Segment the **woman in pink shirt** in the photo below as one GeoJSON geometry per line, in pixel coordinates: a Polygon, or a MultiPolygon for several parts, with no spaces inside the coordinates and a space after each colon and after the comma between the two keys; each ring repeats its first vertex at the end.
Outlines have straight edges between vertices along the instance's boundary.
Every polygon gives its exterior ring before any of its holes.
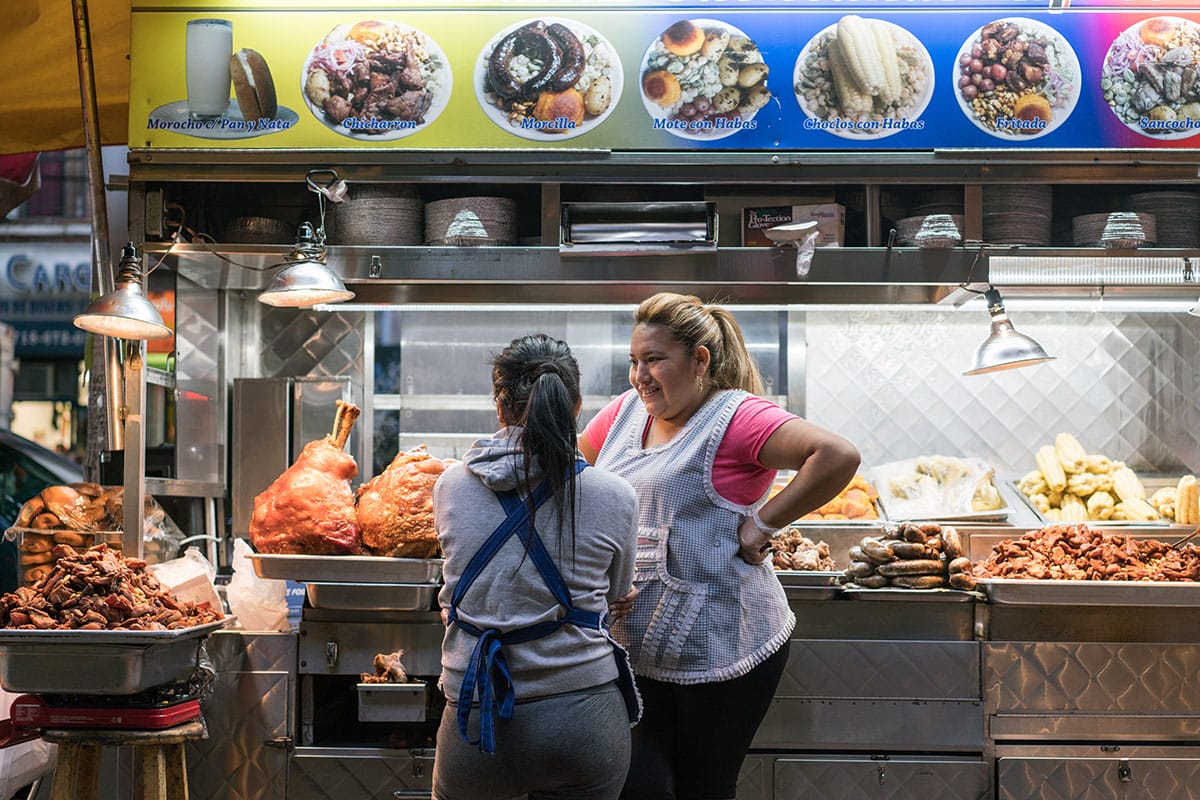
{"type": "Polygon", "coordinates": [[[633,485],[639,500],[638,547],[635,574],[636,599],[612,632],[628,648],[644,703],[644,718],[634,730],[632,764],[621,798],[725,799],[735,797],[737,776],[749,745],[770,704],[784,668],[795,619],[768,559],[770,539],[779,529],[834,497],[852,478],[859,464],[858,450],[845,439],[786,412],[761,397],[761,380],[732,314],[693,297],[662,292],[639,305],[631,340],[629,377],[632,388],[599,413],[580,436],[580,449],[590,462],[620,475],[633,485]],[[767,500],[778,469],[796,470],[786,487],[767,500]]]}

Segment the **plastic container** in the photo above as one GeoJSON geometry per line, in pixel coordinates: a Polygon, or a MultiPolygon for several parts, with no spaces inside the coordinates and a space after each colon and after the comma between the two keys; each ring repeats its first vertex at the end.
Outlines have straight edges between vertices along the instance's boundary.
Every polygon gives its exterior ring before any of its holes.
{"type": "Polygon", "coordinates": [[[54,546],[61,544],[68,545],[80,552],[102,542],[119,551],[122,546],[123,531],[81,531],[66,529],[41,529],[13,527],[4,532],[5,538],[17,542],[19,553],[19,569],[21,585],[31,587],[50,572],[57,560],[53,553],[54,546]]]}

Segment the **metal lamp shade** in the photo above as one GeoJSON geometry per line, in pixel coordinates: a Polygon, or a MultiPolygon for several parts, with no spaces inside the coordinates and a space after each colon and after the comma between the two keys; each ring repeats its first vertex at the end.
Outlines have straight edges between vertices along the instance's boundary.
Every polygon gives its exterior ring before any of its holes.
{"type": "Polygon", "coordinates": [[[962,374],[973,375],[1023,367],[1046,362],[1055,358],[1047,354],[1037,341],[1015,330],[1005,311],[999,292],[993,289],[985,293],[992,319],[990,334],[976,351],[972,368],[962,374]]]}
{"type": "Polygon", "coordinates": [[[76,327],[95,334],[133,340],[163,339],[171,337],[174,333],[164,322],[159,311],[146,297],[143,291],[143,276],[135,247],[128,242],[123,249],[119,272],[114,289],[89,304],[83,313],[73,317],[73,323],[76,327]]]}
{"type": "Polygon", "coordinates": [[[325,265],[315,260],[305,259],[290,264],[282,269],[274,278],[266,290],[259,295],[258,300],[264,304],[280,307],[310,307],[317,304],[342,302],[355,297],[354,292],[348,290],[340,278],[325,265]]]}

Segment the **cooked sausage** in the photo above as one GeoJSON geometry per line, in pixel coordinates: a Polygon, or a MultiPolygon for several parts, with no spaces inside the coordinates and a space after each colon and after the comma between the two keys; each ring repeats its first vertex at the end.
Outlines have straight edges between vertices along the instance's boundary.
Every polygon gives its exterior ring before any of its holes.
{"type": "Polygon", "coordinates": [[[855,580],[855,584],[864,588],[873,589],[878,589],[887,587],[890,583],[890,579],[879,574],[875,574],[861,578],[855,580]]]}
{"type": "Polygon", "coordinates": [[[546,88],[562,66],[562,48],[547,34],[544,22],[536,20],[503,37],[491,54],[488,65],[488,77],[493,90],[502,97],[509,99],[519,96],[531,96],[546,88]],[[541,64],[540,70],[525,82],[518,80],[511,71],[510,62],[517,53],[524,53],[541,64]]]}
{"type": "Polygon", "coordinates": [[[925,589],[940,588],[946,586],[946,580],[943,576],[937,575],[922,575],[918,576],[897,576],[892,579],[892,585],[902,588],[917,589],[925,589]]]}
{"type": "Polygon", "coordinates": [[[881,564],[893,560],[895,556],[892,548],[877,539],[870,537],[866,537],[860,541],[860,547],[865,553],[870,561],[881,564]]]}
{"type": "Polygon", "coordinates": [[[940,560],[932,559],[912,559],[895,561],[877,566],[876,571],[880,574],[888,577],[907,576],[939,575],[944,573],[944,565],[940,560]]]}
{"type": "Polygon", "coordinates": [[[907,542],[891,542],[890,546],[897,558],[902,559],[928,559],[935,555],[926,544],[907,542]]]}
{"type": "Polygon", "coordinates": [[[581,79],[586,65],[583,45],[571,30],[560,23],[554,23],[546,28],[546,33],[559,47],[562,54],[561,65],[553,76],[550,85],[550,91],[560,92],[572,87],[581,79]]]}
{"type": "Polygon", "coordinates": [[[951,560],[947,566],[948,572],[952,575],[959,573],[970,573],[972,565],[969,558],[961,556],[951,560]]]}
{"type": "Polygon", "coordinates": [[[875,572],[875,566],[869,562],[855,560],[851,562],[850,566],[845,569],[845,574],[856,581],[862,578],[869,576],[875,572]]]}
{"type": "Polygon", "coordinates": [[[950,586],[956,589],[971,591],[976,589],[976,579],[971,575],[967,573],[956,573],[949,576],[949,580],[950,586]]]}
{"type": "Polygon", "coordinates": [[[943,549],[948,559],[955,559],[964,555],[962,548],[961,539],[955,528],[947,526],[941,530],[941,537],[943,545],[943,549]]]}

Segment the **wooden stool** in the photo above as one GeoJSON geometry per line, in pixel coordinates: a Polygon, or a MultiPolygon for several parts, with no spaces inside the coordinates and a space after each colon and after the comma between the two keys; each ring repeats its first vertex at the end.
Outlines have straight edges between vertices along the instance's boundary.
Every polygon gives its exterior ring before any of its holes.
{"type": "Polygon", "coordinates": [[[51,791],[51,800],[100,800],[98,787],[101,748],[105,746],[132,746],[142,769],[142,800],[188,800],[187,773],[184,746],[186,742],[208,738],[204,718],[200,718],[162,730],[81,729],[44,729],[41,734],[45,740],[59,745],[58,758],[51,791]]]}

